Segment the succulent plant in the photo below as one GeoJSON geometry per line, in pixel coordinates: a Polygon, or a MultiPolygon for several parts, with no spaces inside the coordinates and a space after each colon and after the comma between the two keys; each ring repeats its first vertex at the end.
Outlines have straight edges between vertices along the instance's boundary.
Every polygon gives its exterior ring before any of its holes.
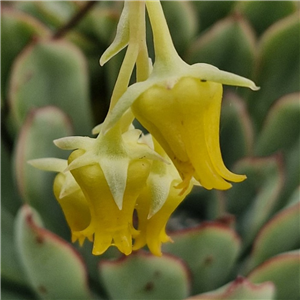
{"type": "MultiPolygon", "coordinates": [[[[2,299],[200,299],[300,299],[300,177],[299,149],[300,145],[300,40],[299,1],[161,1],[175,47],[184,61],[191,65],[201,62],[252,79],[261,89],[257,91],[236,87],[224,86],[220,125],[220,146],[225,165],[238,174],[246,174],[247,180],[234,184],[228,189],[207,185],[201,175],[195,177],[204,187],[194,185],[189,181],[180,186],[182,191],[171,188],[174,205],[180,204],[165,225],[170,212],[160,202],[150,206],[146,191],[141,195],[142,182],[147,176],[149,181],[162,187],[181,180],[172,164],[165,164],[167,156],[156,141],[152,150],[146,135],[142,143],[136,142],[141,132],[131,128],[122,135],[122,141],[126,141],[127,153],[134,149],[142,159],[137,160],[135,155],[126,160],[122,148],[111,147],[101,152],[113,156],[101,163],[102,170],[84,166],[78,169],[70,167],[82,159],[82,150],[68,151],[78,147],[93,154],[95,138],[69,139],[64,137],[73,135],[90,136],[92,127],[103,122],[108,111],[114,111],[110,101],[125,53],[121,51],[103,66],[99,67],[99,58],[111,46],[124,3],[111,1],[18,1],[1,3],[2,62],[1,75],[2,141],[1,145],[2,179],[2,265],[2,299]],[[94,232],[81,230],[92,220],[82,190],[90,184],[78,170],[82,170],[92,178],[108,177],[116,180],[110,170],[121,168],[125,163],[134,183],[119,195],[120,188],[108,193],[102,185],[95,192],[102,193],[121,209],[131,203],[125,196],[136,194],[140,236],[133,227],[127,233],[135,239],[133,246],[115,238],[116,247],[110,247],[111,241],[105,246],[96,240],[104,235],[101,226],[95,230],[94,245],[85,239],[92,239],[94,232]],[[29,160],[56,156],[56,160],[45,161],[46,167],[60,173],[43,172],[28,165],[29,160]],[[148,159],[153,160],[153,168],[149,176],[148,159]],[[162,169],[172,177],[159,176],[162,169]],[[68,150],[63,152],[52,143],[53,139],[58,146],[68,150]],[[167,235],[160,235],[166,224],[167,235]],[[69,163],[69,172],[63,173],[69,163]]],[[[157,91],[153,90],[148,94],[138,95],[132,111],[146,128],[150,121],[143,114],[145,102],[157,91]]],[[[154,60],[155,45],[147,23],[147,42],[150,57],[154,60]]],[[[183,91],[178,88],[177,93],[184,97],[184,89],[189,96],[194,83],[186,82],[183,91]]],[[[148,76],[137,68],[136,72],[142,84],[148,76]]],[[[109,217],[111,206],[107,206],[99,218],[109,217]]],[[[124,215],[115,210],[113,216],[132,219],[132,214],[124,215]]],[[[243,181],[241,177],[230,175],[228,181],[243,181]]],[[[115,228],[118,224],[110,220],[106,225],[115,228]]],[[[134,127],[144,129],[139,122],[134,121],[134,127]]],[[[111,129],[102,139],[114,134],[111,129]]],[[[188,177],[182,168],[181,178],[188,177]]],[[[104,128],[95,127],[96,134],[104,128]]],[[[118,96],[125,95],[126,88],[118,96]]]]}

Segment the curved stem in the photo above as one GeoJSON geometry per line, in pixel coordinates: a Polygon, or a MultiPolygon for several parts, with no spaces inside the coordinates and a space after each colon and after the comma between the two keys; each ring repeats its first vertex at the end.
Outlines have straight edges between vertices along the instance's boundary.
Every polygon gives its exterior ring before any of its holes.
{"type": "Polygon", "coordinates": [[[119,99],[126,90],[129,84],[130,79],[138,56],[139,50],[139,40],[141,33],[140,27],[145,21],[143,11],[145,10],[144,5],[144,1],[131,1],[128,3],[129,7],[130,31],[130,35],[128,47],[115,85],[111,99],[109,111],[111,111],[119,99]]]}
{"type": "Polygon", "coordinates": [[[161,4],[159,0],[147,0],[146,3],[148,13],[153,33],[155,54],[155,63],[162,63],[165,65],[171,65],[179,62],[177,60],[181,60],[174,46],[164,14],[161,4]]]}

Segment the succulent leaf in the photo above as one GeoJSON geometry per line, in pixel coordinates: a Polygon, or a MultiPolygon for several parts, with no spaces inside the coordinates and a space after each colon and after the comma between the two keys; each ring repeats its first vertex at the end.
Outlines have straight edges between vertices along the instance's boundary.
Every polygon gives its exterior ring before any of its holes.
{"type": "Polygon", "coordinates": [[[246,300],[244,299],[251,300],[271,300],[275,299],[275,289],[274,285],[270,282],[266,282],[259,284],[253,284],[245,278],[239,276],[236,280],[214,291],[207,293],[194,296],[185,300],[246,300]]]}
{"type": "Polygon", "coordinates": [[[191,270],[193,277],[193,293],[199,293],[208,291],[216,288],[225,283],[232,268],[236,260],[240,250],[240,240],[235,231],[219,223],[204,223],[204,224],[192,229],[175,232],[169,236],[175,242],[171,244],[169,243],[162,246],[163,252],[178,256],[186,262],[191,270]],[[188,247],[185,245],[193,245],[192,247],[188,247]]]}
{"type": "Polygon", "coordinates": [[[101,279],[105,284],[108,293],[111,299],[128,299],[137,300],[141,299],[145,300],[150,299],[183,299],[189,294],[190,282],[189,273],[184,263],[179,259],[175,257],[166,255],[159,258],[142,252],[138,252],[127,258],[122,258],[115,261],[101,261],[99,268],[101,279]]]}
{"type": "Polygon", "coordinates": [[[191,63],[202,62],[214,65],[221,69],[248,77],[252,77],[255,57],[255,37],[252,29],[242,16],[233,15],[216,23],[202,35],[193,43],[191,45],[186,59],[191,63]]]}
{"type": "Polygon", "coordinates": [[[263,226],[259,233],[254,242],[253,248],[250,259],[248,263],[248,270],[251,270],[271,257],[281,253],[296,249],[300,247],[299,225],[300,213],[300,201],[298,198],[298,202],[282,210],[275,215],[270,221],[263,226]]]}
{"type": "Polygon", "coordinates": [[[13,238],[14,232],[13,228],[14,226],[14,216],[3,207],[1,209],[1,239],[2,243],[1,248],[1,252],[2,258],[6,258],[1,260],[1,279],[6,281],[12,284],[26,286],[28,283],[27,278],[26,278],[19,260],[18,259],[18,254],[15,247],[13,238]]]}
{"type": "Polygon", "coordinates": [[[270,106],[279,98],[290,93],[299,92],[300,72],[300,60],[299,51],[300,47],[299,32],[300,20],[298,11],[272,25],[263,35],[260,40],[256,74],[256,82],[264,88],[254,95],[251,95],[249,99],[249,110],[260,128],[270,106]]]}
{"type": "Polygon", "coordinates": [[[277,151],[285,150],[291,147],[299,139],[300,135],[300,128],[299,124],[300,116],[300,93],[296,93],[292,94],[289,94],[276,101],[275,105],[272,106],[268,113],[266,120],[264,121],[264,125],[256,143],[256,151],[255,151],[258,156],[264,156],[272,154],[277,151]]]}
{"type": "Polygon", "coordinates": [[[280,254],[266,261],[251,272],[247,278],[250,282],[258,284],[267,281],[271,281],[274,283],[276,290],[276,295],[275,299],[289,299],[294,300],[299,299],[300,295],[299,285],[300,279],[300,255],[299,251],[293,251],[280,254]]]}
{"type": "Polygon", "coordinates": [[[63,109],[71,117],[76,133],[81,134],[87,134],[91,128],[90,114],[90,110],[88,102],[88,79],[85,59],[82,54],[76,47],[69,43],[62,40],[51,40],[49,41],[40,41],[28,47],[18,57],[12,70],[9,91],[11,111],[11,116],[13,124],[18,130],[23,123],[27,115],[32,107],[38,107],[50,105],[55,105],[63,109]],[[76,117],[80,114],[80,118],[76,117]]]}
{"type": "Polygon", "coordinates": [[[2,45],[1,50],[2,56],[6,58],[2,60],[1,65],[1,96],[7,98],[8,96],[6,93],[8,86],[9,80],[9,76],[13,62],[16,57],[23,49],[27,44],[29,44],[34,37],[46,37],[50,35],[50,31],[40,22],[31,16],[26,14],[19,11],[9,9],[4,7],[1,13],[1,38],[6,41],[2,45]]]}
{"type": "Polygon", "coordinates": [[[23,126],[16,144],[14,157],[15,161],[15,174],[19,191],[23,199],[40,213],[44,220],[47,227],[57,233],[68,237],[67,229],[63,221],[63,217],[60,208],[53,197],[52,185],[54,177],[54,174],[37,170],[28,164],[27,161],[34,158],[45,157],[62,157],[64,154],[53,145],[52,140],[65,135],[70,135],[72,131],[69,120],[62,111],[55,107],[44,107],[32,111],[28,116],[23,126]]]}
{"type": "Polygon", "coordinates": [[[91,299],[91,295],[87,285],[87,276],[85,267],[79,255],[68,243],[49,231],[43,228],[42,222],[37,212],[29,206],[25,205],[20,210],[16,219],[15,229],[16,233],[16,245],[24,268],[32,287],[41,299],[76,299],[80,300],[85,299],[91,299]]]}

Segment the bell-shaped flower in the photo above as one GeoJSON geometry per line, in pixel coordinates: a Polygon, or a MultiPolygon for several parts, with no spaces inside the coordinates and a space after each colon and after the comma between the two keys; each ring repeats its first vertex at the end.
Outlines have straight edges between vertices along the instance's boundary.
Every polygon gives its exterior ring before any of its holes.
{"type": "Polygon", "coordinates": [[[222,93],[222,85],[228,85],[248,87],[255,91],[259,88],[252,81],[240,76],[220,70],[214,66],[202,63],[189,65],[179,57],[173,45],[159,1],[146,1],[147,8],[154,36],[155,60],[152,72],[147,80],[131,85],[108,114],[103,127],[104,132],[113,126],[126,111],[131,108],[135,116],[140,122],[153,136],[159,142],[173,162],[184,181],[180,186],[184,191],[189,185],[189,181],[194,177],[204,188],[225,190],[231,187],[230,182],[241,182],[246,176],[233,174],[224,165],[219,146],[219,128],[222,93]]]}
{"type": "Polygon", "coordinates": [[[67,160],[52,158],[44,158],[31,160],[28,162],[35,167],[42,170],[49,171],[58,172],[54,180],[53,189],[55,197],[61,207],[71,232],[72,242],[79,241],[80,245],[82,245],[86,237],[91,241],[93,240],[93,235],[87,236],[80,233],[83,230],[88,227],[91,221],[91,215],[87,200],[79,186],[70,172],[64,172],[68,165],[67,160]]]}
{"type": "MultiPolygon", "coordinates": [[[[175,167],[170,160],[167,164],[161,161],[153,161],[152,167],[144,189],[137,199],[136,208],[138,219],[138,225],[139,235],[135,238],[135,242],[132,249],[136,250],[139,249],[147,244],[150,251],[155,255],[161,256],[161,244],[166,242],[171,241],[165,230],[168,220],[173,212],[191,190],[192,188],[192,181],[190,181],[188,188],[182,193],[178,190],[177,185],[182,182],[182,181],[175,167]]],[[[167,160],[169,160],[169,158],[159,144],[154,140],[155,147],[154,149],[163,157],[167,160]]]]}
{"type": "Polygon", "coordinates": [[[91,215],[91,221],[88,227],[76,233],[85,236],[94,236],[93,254],[98,255],[104,253],[110,245],[114,245],[124,254],[129,255],[132,251],[132,238],[137,237],[137,232],[134,228],[132,222],[133,214],[137,198],[144,187],[151,168],[152,159],[163,159],[146,144],[138,142],[141,132],[135,129],[128,130],[121,135],[118,126],[117,126],[104,135],[100,133],[97,138],[79,137],[68,137],[57,140],[55,140],[55,144],[60,148],[68,150],[77,149],[71,153],[66,171],[70,171],[83,192],[88,204],[91,215]]]}

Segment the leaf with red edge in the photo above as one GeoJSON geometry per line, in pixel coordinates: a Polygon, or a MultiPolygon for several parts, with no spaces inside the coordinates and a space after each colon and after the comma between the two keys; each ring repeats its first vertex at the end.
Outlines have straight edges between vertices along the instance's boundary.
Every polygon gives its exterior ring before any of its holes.
{"type": "Polygon", "coordinates": [[[251,254],[250,259],[248,263],[248,270],[251,270],[263,262],[267,259],[280,253],[296,249],[300,247],[300,234],[299,230],[300,210],[300,203],[298,199],[298,202],[282,210],[275,215],[260,231],[254,243],[253,250],[251,254]]]}
{"type": "Polygon", "coordinates": [[[199,293],[208,291],[216,288],[225,283],[230,272],[231,272],[240,250],[240,240],[235,231],[232,229],[220,223],[209,223],[207,222],[197,227],[176,232],[170,235],[174,243],[164,244],[162,248],[164,253],[169,253],[177,256],[184,260],[191,270],[193,277],[193,293],[199,293]]]}
{"type": "Polygon", "coordinates": [[[111,299],[131,299],[129,300],[165,299],[179,300],[188,296],[190,287],[190,276],[185,264],[178,258],[172,256],[166,255],[162,257],[157,257],[144,252],[137,252],[128,257],[124,257],[114,261],[101,261],[99,267],[100,275],[107,289],[107,291],[111,299]]]}
{"type": "Polygon", "coordinates": [[[16,247],[25,271],[33,289],[42,299],[76,299],[80,300],[85,299],[91,299],[91,295],[87,283],[87,274],[85,266],[80,256],[71,245],[51,232],[42,227],[42,222],[37,212],[27,205],[22,207],[17,216],[15,226],[15,237],[16,247]]]}
{"type": "Polygon", "coordinates": [[[270,282],[265,282],[261,284],[253,284],[246,279],[242,277],[238,277],[236,280],[214,291],[207,293],[199,295],[194,296],[185,300],[246,300],[244,299],[251,300],[273,300],[275,295],[275,289],[274,285],[270,282]]]}
{"type": "Polygon", "coordinates": [[[261,283],[265,281],[272,281],[276,288],[276,299],[280,300],[285,299],[292,300],[296,300],[300,298],[300,285],[299,287],[300,279],[300,250],[297,251],[287,252],[274,257],[268,260],[258,267],[251,272],[247,278],[250,281],[254,283],[261,283]]]}

